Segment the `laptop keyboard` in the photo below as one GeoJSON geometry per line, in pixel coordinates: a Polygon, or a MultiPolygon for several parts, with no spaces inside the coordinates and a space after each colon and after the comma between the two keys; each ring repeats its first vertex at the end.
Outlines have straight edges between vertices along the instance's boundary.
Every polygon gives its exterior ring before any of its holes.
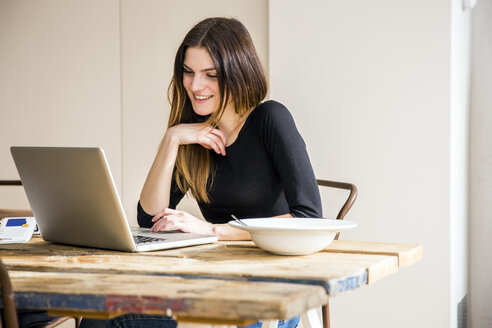
{"type": "Polygon", "coordinates": [[[136,244],[145,244],[152,243],[163,242],[167,239],[160,238],[156,238],[144,236],[133,236],[134,240],[136,244]]]}

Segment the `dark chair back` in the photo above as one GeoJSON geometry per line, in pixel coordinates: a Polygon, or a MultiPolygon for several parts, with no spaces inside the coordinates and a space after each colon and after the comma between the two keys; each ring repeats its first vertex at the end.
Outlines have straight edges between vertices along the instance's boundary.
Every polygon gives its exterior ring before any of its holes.
{"type": "MultiPolygon", "coordinates": [[[[349,190],[350,192],[348,197],[344,204],[338,213],[336,220],[343,220],[345,216],[351,208],[355,201],[357,197],[358,193],[358,189],[354,184],[334,181],[317,179],[318,186],[329,187],[339,189],[349,190]]],[[[338,239],[340,233],[337,233],[335,239],[338,239]]]]}
{"type": "MultiPolygon", "coordinates": [[[[19,326],[16,311],[14,299],[14,294],[12,288],[11,282],[7,271],[3,263],[0,258],[0,279],[2,298],[3,311],[4,321],[7,327],[8,328],[18,328],[19,326]]],[[[0,322],[0,328],[1,326],[1,320],[0,322]]]]}

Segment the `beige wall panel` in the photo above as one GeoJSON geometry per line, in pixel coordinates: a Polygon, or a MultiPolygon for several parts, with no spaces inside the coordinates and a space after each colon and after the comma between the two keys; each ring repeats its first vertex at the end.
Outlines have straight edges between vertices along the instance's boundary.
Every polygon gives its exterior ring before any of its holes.
{"type": "MultiPolygon", "coordinates": [[[[159,143],[165,132],[170,107],[167,98],[167,88],[171,78],[175,53],[180,43],[190,28],[201,19],[212,16],[223,16],[239,18],[250,31],[261,59],[266,67],[268,59],[268,2],[264,0],[246,1],[234,1],[224,0],[202,1],[195,0],[177,1],[146,0],[142,1],[122,0],[121,5],[122,41],[123,140],[124,146],[123,155],[124,205],[132,224],[136,224],[136,206],[140,192],[155,155],[159,143]]],[[[194,203],[185,199],[179,206],[199,216],[199,211],[194,203]]]]}
{"type": "MultiPolygon", "coordinates": [[[[121,162],[119,30],[119,5],[117,0],[108,1],[92,0],[81,1],[53,0],[28,1],[24,0],[0,0],[0,179],[16,179],[18,176],[9,151],[10,145],[63,146],[102,146],[106,152],[118,186],[121,179],[121,162]]],[[[0,206],[19,207],[27,204],[21,188],[2,187],[0,191],[0,206]]]]}
{"type": "MultiPolygon", "coordinates": [[[[271,97],[284,103],[292,112],[307,145],[316,174],[320,178],[354,182],[359,188],[359,197],[347,218],[359,222],[357,229],[342,233],[340,238],[366,240],[423,243],[425,258],[414,266],[400,269],[399,273],[372,286],[332,299],[331,305],[333,327],[451,327],[450,305],[450,146],[450,77],[451,3],[444,1],[322,1],[270,0],[270,63],[271,97]]],[[[334,213],[327,200],[325,214],[334,213]]]]}

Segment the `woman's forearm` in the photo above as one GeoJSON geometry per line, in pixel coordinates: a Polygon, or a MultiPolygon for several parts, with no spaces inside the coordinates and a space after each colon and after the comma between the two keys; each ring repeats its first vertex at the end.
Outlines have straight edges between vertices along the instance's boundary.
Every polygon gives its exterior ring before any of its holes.
{"type": "Polygon", "coordinates": [[[174,167],[179,145],[178,143],[174,142],[168,133],[166,133],[159,147],[158,151],[141,192],[140,197],[140,203],[145,212],[153,215],[169,206],[170,193],[172,177],[174,167]]]}
{"type": "MultiPolygon", "coordinates": [[[[212,229],[212,233],[218,236],[219,240],[251,240],[251,236],[250,236],[249,232],[239,229],[233,227],[227,224],[213,224],[212,229]]],[[[290,218],[294,217],[289,213],[286,214],[275,216],[275,218],[290,218]]]]}

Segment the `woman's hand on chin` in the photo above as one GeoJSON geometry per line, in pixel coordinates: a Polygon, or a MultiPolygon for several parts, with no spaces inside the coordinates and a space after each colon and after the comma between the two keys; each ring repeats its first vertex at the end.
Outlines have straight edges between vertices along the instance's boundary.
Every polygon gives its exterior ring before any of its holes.
{"type": "Polygon", "coordinates": [[[225,153],[226,139],[223,132],[204,123],[186,123],[174,126],[168,129],[165,136],[175,141],[178,145],[193,144],[198,144],[207,149],[211,149],[217,153],[225,156],[226,152],[225,153]]]}
{"type": "Polygon", "coordinates": [[[201,234],[212,235],[214,234],[213,224],[195,217],[190,214],[186,212],[167,208],[160,212],[156,214],[152,220],[154,224],[151,228],[152,233],[153,232],[175,230],[179,230],[183,232],[189,232],[201,234]]]}

